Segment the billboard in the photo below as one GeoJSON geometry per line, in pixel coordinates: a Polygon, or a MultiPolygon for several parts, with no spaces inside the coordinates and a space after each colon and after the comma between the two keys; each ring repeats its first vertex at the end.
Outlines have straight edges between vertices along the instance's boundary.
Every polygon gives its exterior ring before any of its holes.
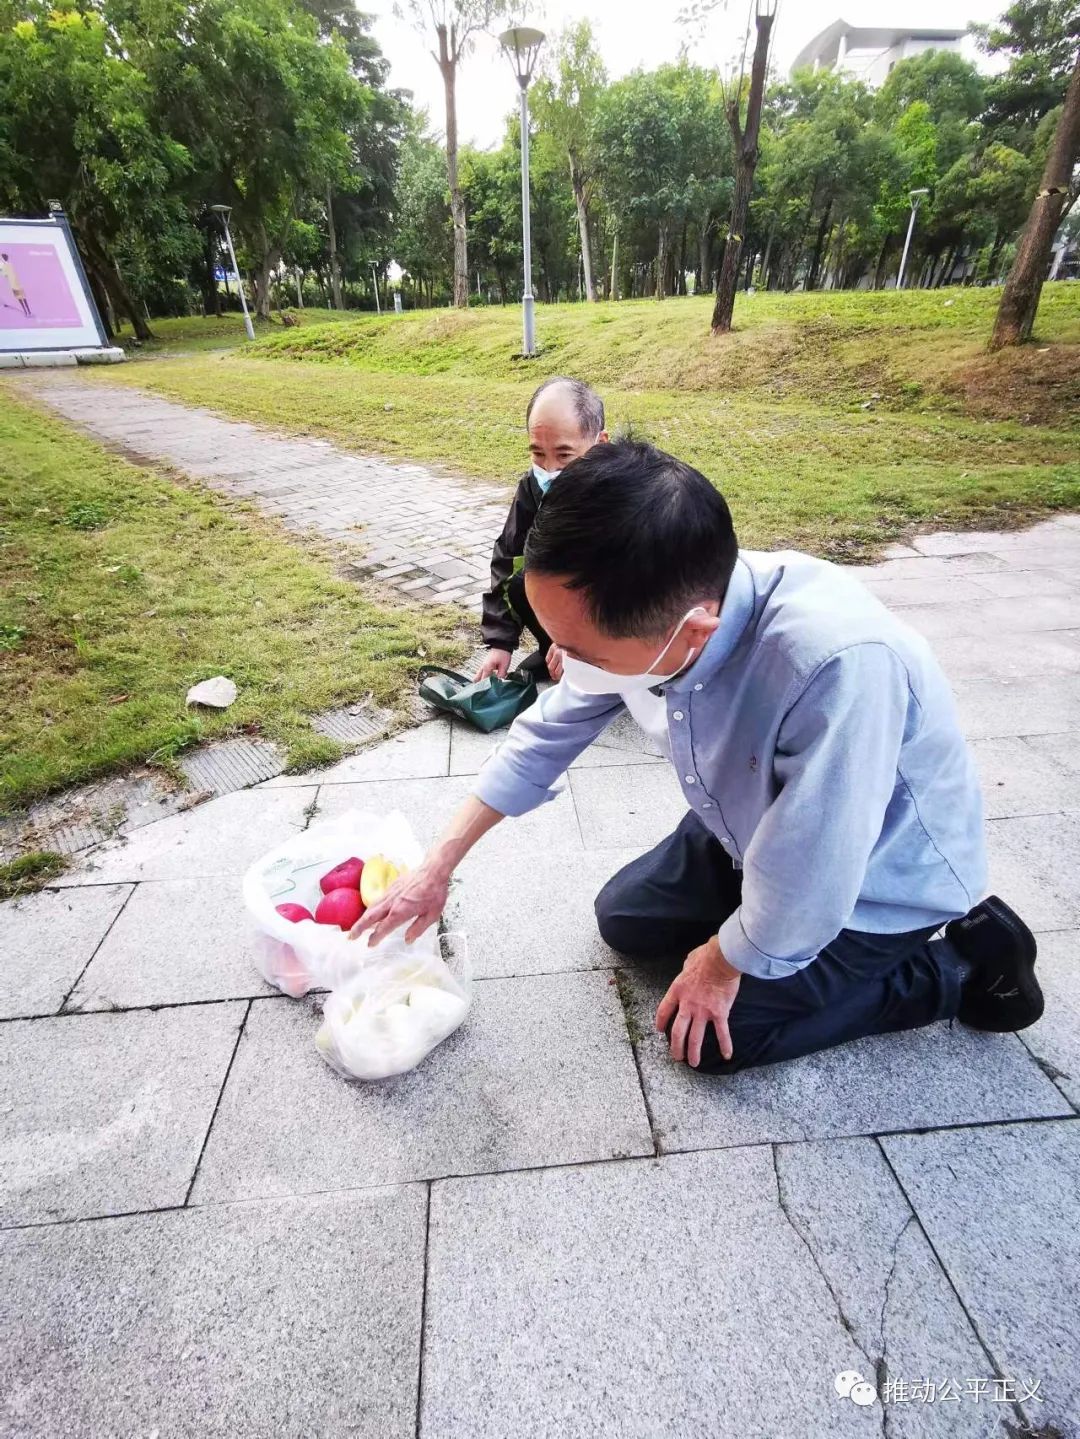
{"type": "Polygon", "coordinates": [[[71,233],[63,216],[42,220],[0,219],[0,352],[100,348],[107,343],[71,233]]]}

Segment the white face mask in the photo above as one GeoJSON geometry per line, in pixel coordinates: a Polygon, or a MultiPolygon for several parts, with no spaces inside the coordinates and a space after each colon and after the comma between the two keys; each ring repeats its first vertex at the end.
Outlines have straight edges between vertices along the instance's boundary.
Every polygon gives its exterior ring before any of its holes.
{"type": "Polygon", "coordinates": [[[534,462],[532,465],[532,473],[540,486],[542,493],[546,493],[552,482],[562,471],[548,471],[534,462]]]}
{"type": "Polygon", "coordinates": [[[661,663],[686,621],[697,612],[705,612],[703,606],[695,606],[680,620],[671,637],[658,654],[648,672],[629,675],[616,674],[567,655],[564,658],[564,675],[571,687],[587,694],[616,694],[641,693],[655,686],[667,683],[688,666],[699,651],[692,649],[678,669],[666,674],[654,673],[655,667],[661,663]]]}

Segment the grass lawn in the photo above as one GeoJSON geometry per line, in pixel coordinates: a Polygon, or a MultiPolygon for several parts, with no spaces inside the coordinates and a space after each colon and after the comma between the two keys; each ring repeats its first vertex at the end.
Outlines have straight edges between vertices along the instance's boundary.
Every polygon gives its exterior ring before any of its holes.
{"type": "Polygon", "coordinates": [[[285,745],[293,768],[332,758],[341,751],[311,728],[309,715],[371,693],[378,704],[401,708],[423,651],[428,657],[461,658],[457,617],[445,611],[382,608],[334,572],[333,562],[314,548],[303,548],[247,507],[227,502],[202,489],[128,463],[18,400],[13,386],[4,386],[0,428],[0,789],[0,811],[23,805],[57,788],[146,760],[167,763],[185,748],[209,736],[256,731],[285,745]],[[240,689],[236,703],[223,714],[185,709],[185,693],[193,683],[219,673],[230,676],[240,689]]]}
{"type": "Polygon", "coordinates": [[[575,373],[595,383],[607,399],[611,428],[631,427],[700,467],[726,491],[745,544],[796,545],[830,555],[860,555],[916,525],[1010,524],[1044,510],[1080,505],[1080,283],[1045,286],[1035,344],[990,357],[984,351],[999,293],[996,289],[740,296],[732,336],[710,336],[708,297],[537,308],[542,354],[521,360],[517,308],[425,311],[354,318],[281,330],[228,353],[181,355],[95,374],[102,384],[130,384],[281,429],[327,437],[358,449],[426,461],[463,475],[512,481],[526,465],[523,413],[530,390],[548,373],[575,373]]]}
{"type": "MultiPolygon", "coordinates": [[[[146,342],[137,342],[129,324],[121,325],[115,341],[124,347],[132,358],[175,353],[198,353],[235,348],[247,343],[242,314],[230,311],[216,317],[191,316],[158,318],[149,322],[154,339],[146,342]]],[[[349,312],[313,308],[302,311],[290,309],[289,314],[298,317],[301,324],[319,326],[349,320],[349,312]]],[[[252,317],[257,339],[290,332],[275,311],[275,317],[268,323],[252,317]]]]}

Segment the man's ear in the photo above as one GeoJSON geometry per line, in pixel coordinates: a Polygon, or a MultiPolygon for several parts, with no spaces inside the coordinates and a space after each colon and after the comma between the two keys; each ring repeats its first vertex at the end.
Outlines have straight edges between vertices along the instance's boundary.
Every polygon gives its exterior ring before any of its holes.
{"type": "Polygon", "coordinates": [[[609,433],[606,429],[599,432],[595,443],[606,443],[610,442],[610,437],[609,433]]]}
{"type": "Polygon", "coordinates": [[[683,634],[693,647],[702,647],[720,623],[719,614],[715,615],[702,611],[697,611],[688,618],[683,628],[683,634]]]}

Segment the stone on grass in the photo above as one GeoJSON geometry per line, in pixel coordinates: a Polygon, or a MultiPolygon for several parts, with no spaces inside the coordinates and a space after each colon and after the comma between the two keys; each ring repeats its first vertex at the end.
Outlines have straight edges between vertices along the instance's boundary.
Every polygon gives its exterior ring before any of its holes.
{"type": "Polygon", "coordinates": [[[217,676],[198,683],[188,690],[186,700],[188,706],[197,705],[217,709],[225,709],[235,702],[238,692],[235,683],[225,676],[217,676]]]}

